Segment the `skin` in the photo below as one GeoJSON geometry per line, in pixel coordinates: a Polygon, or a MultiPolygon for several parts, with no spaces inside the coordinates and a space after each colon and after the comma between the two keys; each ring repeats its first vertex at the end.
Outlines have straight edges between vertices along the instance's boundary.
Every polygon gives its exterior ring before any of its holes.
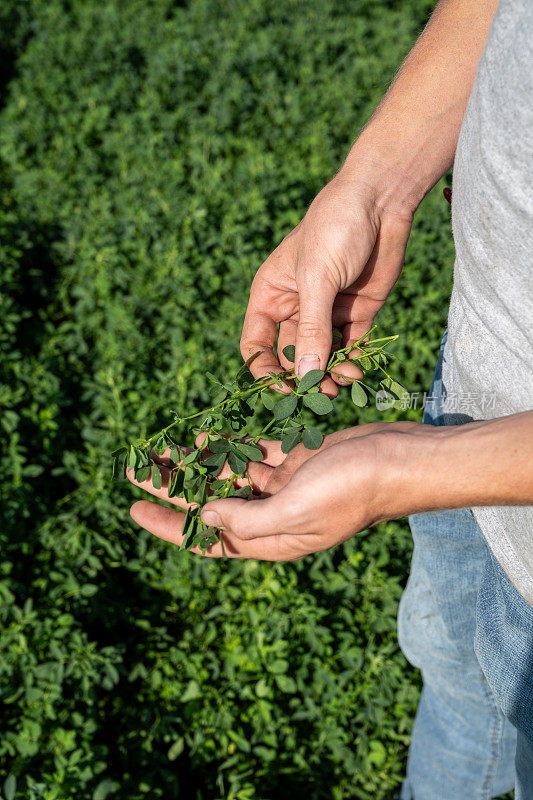
{"type": "MultiPolygon", "coordinates": [[[[280,351],[288,344],[295,344],[298,375],[325,366],[331,349],[333,326],[342,332],[342,347],[364,336],[400,274],[414,213],[422,199],[453,163],[458,136],[480,56],[498,4],[497,0],[441,0],[428,24],[366,128],[355,142],[338,174],[318,194],[300,223],[290,232],[259,269],[253,281],[241,341],[243,358],[261,351],[250,367],[255,378],[290,367],[280,351]],[[279,325],[278,352],[273,346],[279,325]]],[[[285,458],[277,442],[263,442],[265,461],[250,465],[250,476],[258,496],[252,501],[230,498],[206,503],[201,515],[206,524],[221,527],[228,556],[273,560],[293,560],[333,546],[377,522],[427,510],[488,505],[533,504],[533,411],[494,420],[440,428],[414,423],[378,423],[340,431],[327,437],[319,451],[307,451],[300,445],[285,458]]],[[[182,518],[176,511],[142,500],[131,508],[132,518],[151,533],[179,545],[182,518]]],[[[345,363],[320,383],[320,390],[332,397],[338,393],[338,385],[362,378],[356,364],[345,363]]],[[[148,481],[140,486],[155,496],[166,500],[165,480],[167,476],[163,461],[163,488],[158,491],[148,481]]],[[[221,545],[214,545],[206,554],[215,558],[222,555],[221,545]]],[[[173,504],[185,507],[184,499],[172,500],[173,504]]]]}
{"type": "MultiPolygon", "coordinates": [[[[533,411],[497,419],[458,426],[436,427],[413,422],[369,424],[343,430],[326,437],[319,451],[308,451],[301,444],[285,457],[278,442],[261,440],[264,462],[249,464],[249,475],[258,497],[250,501],[234,498],[209,502],[202,509],[202,519],[208,524],[221,527],[227,556],[276,561],[291,561],[333,546],[378,522],[422,511],[480,505],[533,504],[533,411]]],[[[183,514],[147,501],[139,501],[132,506],[131,515],[139,525],[165,540],[181,545],[183,514]]],[[[170,451],[157,459],[161,465],[163,481],[161,490],[154,489],[150,480],[139,484],[128,471],[130,481],[160,499],[168,500],[166,491],[170,451]]],[[[220,543],[209,548],[206,555],[217,558],[223,555],[220,543]]],[[[181,508],[189,506],[182,498],[172,498],[169,502],[181,508]]],[[[231,473],[226,463],[219,477],[228,477],[231,473]]],[[[243,478],[237,485],[247,485],[243,478]]]]}
{"type": "MultiPolygon", "coordinates": [[[[414,213],[422,199],[453,163],[458,136],[480,56],[498,3],[494,0],[441,0],[428,24],[369,123],[351,149],[340,171],[319,193],[302,219],[259,268],[253,281],[241,339],[241,352],[244,359],[261,350],[251,366],[255,378],[289,367],[281,352],[287,344],[295,344],[299,377],[311,369],[324,368],[330,351],[332,325],[342,331],[344,346],[360,339],[372,326],[373,320],[400,274],[414,213]],[[278,352],[273,352],[278,323],[279,327],[278,352]]],[[[355,365],[346,364],[336,370],[348,380],[325,378],[320,389],[330,396],[338,394],[338,385],[362,377],[355,365]]]]}

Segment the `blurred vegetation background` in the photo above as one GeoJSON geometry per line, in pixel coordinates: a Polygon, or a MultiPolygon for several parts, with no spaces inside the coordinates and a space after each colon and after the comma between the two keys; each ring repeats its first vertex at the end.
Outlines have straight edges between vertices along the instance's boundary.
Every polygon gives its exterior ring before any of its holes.
{"type": "MultiPolygon", "coordinates": [[[[420,680],[399,651],[395,631],[397,604],[408,573],[411,545],[407,521],[384,524],[331,551],[291,564],[204,561],[136,529],[127,510],[141,490],[111,482],[109,453],[121,443],[164,424],[169,409],[201,407],[208,399],[205,370],[228,376],[240,363],[238,343],[250,282],[259,264],[300,219],[316,193],[334,174],[433,10],[429,0],[190,0],[3,0],[0,10],[0,549],[0,795],[7,800],[190,798],[194,800],[377,800],[391,798],[401,782],[420,680]]],[[[381,334],[400,333],[396,373],[412,392],[429,390],[448,305],[453,261],[449,208],[438,185],[417,213],[403,275],[379,318],[381,334]]],[[[347,398],[334,424],[340,427],[379,418],[374,408],[356,411],[347,398]]],[[[390,411],[386,418],[420,418],[420,411],[390,411]]]]}

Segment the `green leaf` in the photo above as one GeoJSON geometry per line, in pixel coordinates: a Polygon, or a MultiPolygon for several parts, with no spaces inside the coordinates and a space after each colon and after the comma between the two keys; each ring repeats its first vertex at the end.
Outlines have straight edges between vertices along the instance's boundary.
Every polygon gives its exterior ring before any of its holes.
{"type": "Polygon", "coordinates": [[[150,464],[150,459],[143,450],[139,449],[140,448],[135,448],[136,452],[135,468],[146,466],[150,464]]]}
{"type": "Polygon", "coordinates": [[[368,397],[364,389],[358,381],[353,381],[351,388],[351,399],[355,406],[363,408],[367,403],[368,397]]]}
{"type": "Polygon", "coordinates": [[[287,454],[300,442],[301,438],[301,429],[292,428],[287,430],[282,437],[282,442],[281,449],[283,453],[287,454]]]}
{"type": "Polygon", "coordinates": [[[194,502],[199,503],[197,504],[202,505],[206,502],[207,496],[207,481],[205,477],[200,482],[194,496],[194,502]]]}
{"type": "Polygon", "coordinates": [[[209,483],[211,491],[215,494],[225,487],[226,485],[226,480],[222,479],[216,479],[209,483]]]}
{"type": "Polygon", "coordinates": [[[190,453],[182,460],[181,465],[182,466],[186,466],[196,462],[199,456],[200,451],[198,449],[194,450],[190,453]]]}
{"type": "Polygon", "coordinates": [[[217,405],[227,398],[229,392],[225,389],[220,390],[216,392],[215,393],[212,388],[213,401],[213,405],[217,405]]]}
{"type": "Polygon", "coordinates": [[[118,478],[120,474],[121,470],[121,463],[119,458],[115,457],[113,460],[113,470],[112,475],[114,479],[118,478]]]}
{"type": "Polygon", "coordinates": [[[395,381],[390,381],[389,389],[398,399],[402,399],[404,397],[409,394],[405,388],[395,381]]]}
{"type": "Polygon", "coordinates": [[[165,439],[164,436],[160,436],[156,442],[154,449],[156,454],[158,455],[162,455],[165,450],[166,450],[167,444],[165,439]]]}
{"type": "Polygon", "coordinates": [[[133,469],[135,466],[137,459],[137,453],[136,449],[132,446],[130,446],[127,462],[127,465],[128,469],[133,469]]]}
{"type": "Polygon", "coordinates": [[[387,754],[386,750],[384,746],[381,741],[374,740],[369,743],[370,747],[370,751],[366,759],[367,763],[371,764],[378,768],[384,764],[386,760],[387,754]]]}
{"type": "Polygon", "coordinates": [[[197,522],[197,518],[195,515],[195,511],[189,507],[186,512],[182,531],[183,539],[179,549],[181,550],[188,549],[193,538],[196,532],[197,522]]]}
{"type": "Polygon", "coordinates": [[[277,398],[274,397],[265,390],[263,390],[261,394],[261,398],[264,406],[268,410],[272,411],[276,403],[277,398]]]}
{"type": "Polygon", "coordinates": [[[246,366],[235,378],[237,385],[240,389],[245,389],[250,387],[254,382],[254,377],[246,366]]]}
{"type": "Polygon", "coordinates": [[[119,783],[109,778],[105,778],[105,779],[99,782],[92,795],[92,800],[106,800],[110,794],[115,793],[120,787],[119,783]]]}
{"type": "Polygon", "coordinates": [[[183,737],[178,737],[180,738],[176,739],[169,749],[167,753],[167,758],[171,761],[175,760],[184,750],[184,741],[183,737]]]}
{"type": "Polygon", "coordinates": [[[152,462],[151,471],[151,476],[152,484],[155,489],[161,489],[162,483],[162,479],[161,472],[158,465],[152,462]]]}
{"type": "Polygon", "coordinates": [[[297,690],[297,685],[295,681],[291,676],[283,675],[276,675],[276,683],[280,689],[282,691],[286,693],[295,693],[297,690]]]}
{"type": "Polygon", "coordinates": [[[190,680],[184,692],[181,697],[181,702],[187,702],[201,697],[202,693],[201,689],[198,683],[194,680],[190,680]]]}
{"type": "Polygon", "coordinates": [[[319,383],[325,375],[324,371],[320,370],[312,370],[307,373],[304,376],[299,382],[297,387],[297,391],[302,394],[306,392],[312,387],[319,383]]]}
{"type": "Polygon", "coordinates": [[[234,488],[230,491],[229,496],[242,498],[245,499],[249,499],[253,496],[253,492],[250,486],[246,486],[239,488],[234,488]]]}
{"type": "Polygon", "coordinates": [[[180,496],[183,489],[183,481],[184,473],[182,469],[176,468],[171,471],[169,479],[168,488],[168,497],[180,496]]]}
{"type": "Polygon", "coordinates": [[[287,672],[289,668],[289,662],[284,659],[276,659],[268,665],[271,672],[278,674],[282,674],[287,672]]]}
{"type": "Polygon", "coordinates": [[[380,385],[394,397],[398,399],[395,401],[394,406],[398,410],[402,408],[402,401],[406,402],[406,407],[409,407],[410,396],[406,389],[400,383],[388,378],[386,378],[380,382],[380,385]]]}
{"type": "Polygon", "coordinates": [[[294,363],[295,359],[295,346],[293,345],[287,345],[287,346],[283,348],[282,352],[286,359],[290,362],[294,363]]]}
{"type": "Polygon", "coordinates": [[[261,698],[267,697],[272,694],[272,692],[268,684],[264,678],[260,678],[258,682],[256,683],[255,690],[258,697],[261,698]]]}
{"type": "Polygon", "coordinates": [[[247,467],[247,460],[243,459],[235,452],[231,452],[228,458],[228,462],[230,467],[233,472],[241,476],[245,471],[247,467]]]}
{"type": "Polygon", "coordinates": [[[170,451],[170,459],[171,463],[175,464],[179,463],[181,458],[179,449],[176,445],[172,445],[170,451]]]}
{"type": "Polygon", "coordinates": [[[230,449],[230,444],[227,438],[218,438],[210,441],[209,445],[209,449],[211,453],[215,454],[224,453],[228,453],[230,449]]]}
{"type": "Polygon", "coordinates": [[[263,351],[257,351],[249,357],[245,362],[244,366],[247,367],[252,363],[252,361],[263,351]]]}
{"type": "Polygon", "coordinates": [[[226,453],[217,453],[207,458],[203,463],[202,461],[203,465],[209,468],[209,471],[212,476],[217,475],[222,469],[224,465],[226,458],[226,453]]]}
{"type": "Polygon", "coordinates": [[[232,445],[235,449],[239,455],[250,461],[259,462],[263,460],[263,454],[261,450],[258,446],[246,443],[239,442],[232,445]]]}
{"type": "Polygon", "coordinates": [[[246,423],[246,419],[244,415],[240,411],[236,410],[232,410],[229,417],[229,423],[231,428],[234,433],[239,433],[246,423]]]}
{"type": "Polygon", "coordinates": [[[134,476],[137,481],[142,482],[146,481],[150,475],[150,466],[142,466],[137,468],[136,468],[134,472],[134,476]]]}
{"type": "Polygon", "coordinates": [[[304,396],[303,403],[315,413],[321,415],[329,413],[333,410],[333,405],[329,397],[321,393],[316,394],[308,394],[304,396]]]}
{"type": "Polygon", "coordinates": [[[274,408],[274,417],[278,420],[289,418],[296,408],[298,400],[297,395],[292,393],[281,398],[276,404],[274,408]]]}
{"type": "Polygon", "coordinates": [[[303,439],[303,443],[306,448],[311,450],[315,450],[319,448],[323,441],[324,436],[320,431],[315,428],[307,428],[304,432],[303,439]]]}
{"type": "Polygon", "coordinates": [[[4,790],[5,800],[13,800],[15,795],[16,787],[17,783],[15,775],[9,775],[4,782],[4,790]]]}
{"type": "Polygon", "coordinates": [[[117,457],[123,453],[127,453],[127,447],[123,446],[110,453],[113,458],[117,457]]]}

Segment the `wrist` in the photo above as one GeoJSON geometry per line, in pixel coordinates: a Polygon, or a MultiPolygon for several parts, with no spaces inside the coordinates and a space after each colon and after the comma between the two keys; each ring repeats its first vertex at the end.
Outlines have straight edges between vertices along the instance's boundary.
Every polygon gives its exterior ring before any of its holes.
{"type": "Polygon", "coordinates": [[[402,159],[400,153],[392,153],[390,149],[373,142],[370,146],[361,136],[352,147],[339,173],[343,179],[358,185],[365,185],[375,206],[385,213],[394,213],[408,218],[412,218],[418,206],[431,187],[419,180],[414,166],[402,159]]]}
{"type": "Polygon", "coordinates": [[[391,428],[378,435],[380,455],[378,461],[384,468],[377,470],[377,509],[381,510],[380,519],[389,519],[414,513],[434,510],[499,505],[527,505],[533,502],[533,486],[530,454],[533,446],[533,412],[523,412],[505,417],[453,426],[436,426],[414,423],[409,427],[397,428],[398,423],[391,423],[391,428]]]}
{"type": "Polygon", "coordinates": [[[376,515],[379,521],[401,517],[414,513],[446,508],[453,508],[471,505],[469,483],[459,478],[457,468],[464,455],[464,443],[457,438],[457,432],[466,426],[440,427],[418,423],[390,423],[391,427],[379,434],[378,448],[380,452],[376,499],[376,515]]]}

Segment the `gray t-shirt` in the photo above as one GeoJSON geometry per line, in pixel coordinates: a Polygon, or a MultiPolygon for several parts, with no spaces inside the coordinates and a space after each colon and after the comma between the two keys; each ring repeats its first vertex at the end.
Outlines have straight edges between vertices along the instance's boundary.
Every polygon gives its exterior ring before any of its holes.
{"type": "MultiPolygon", "coordinates": [[[[448,337],[444,352],[443,381],[448,397],[444,408],[446,422],[489,419],[533,409],[533,3],[529,0],[501,0],[477,69],[476,78],[460,134],[454,166],[452,216],[456,253],[453,290],[449,314],[448,337]]],[[[533,606],[533,506],[477,507],[471,509],[494,555],[522,596],[533,606]]]]}

